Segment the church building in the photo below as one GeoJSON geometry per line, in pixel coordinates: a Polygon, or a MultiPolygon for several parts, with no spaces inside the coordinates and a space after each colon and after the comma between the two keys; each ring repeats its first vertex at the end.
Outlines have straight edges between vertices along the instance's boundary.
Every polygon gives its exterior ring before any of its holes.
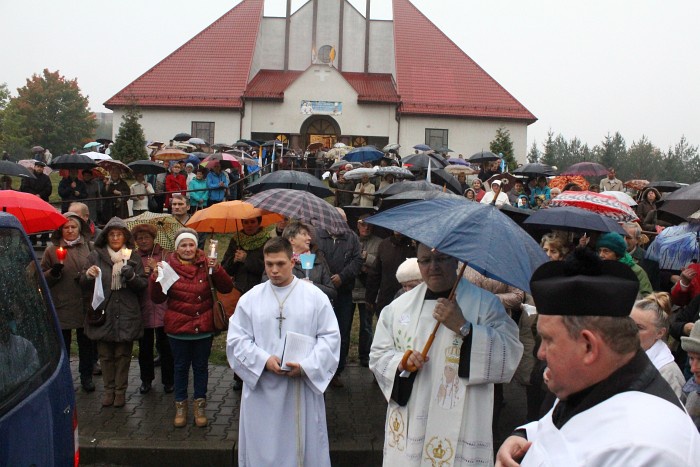
{"type": "Polygon", "coordinates": [[[143,113],[141,121],[147,139],[165,141],[183,130],[212,143],[232,143],[240,139],[266,140],[280,139],[293,148],[304,148],[312,142],[322,142],[329,147],[339,141],[351,146],[401,144],[400,155],[410,154],[414,145],[427,144],[434,148],[448,147],[467,156],[487,148],[500,126],[509,129],[517,160],[523,162],[527,152],[527,127],[537,118],[442,32],[408,0],[392,0],[392,20],[370,19],[371,0],[366,0],[365,11],[359,11],[347,0],[309,0],[292,13],[291,0],[287,0],[285,17],[264,17],[264,0],[244,0],[104,103],[114,111],[115,135],[127,105],[136,104],[143,113]]]}

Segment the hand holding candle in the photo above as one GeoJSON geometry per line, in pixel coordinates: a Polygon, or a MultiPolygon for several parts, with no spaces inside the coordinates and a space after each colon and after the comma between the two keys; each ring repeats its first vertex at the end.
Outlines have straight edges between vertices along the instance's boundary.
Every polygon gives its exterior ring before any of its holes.
{"type": "Polygon", "coordinates": [[[122,251],[122,257],[124,265],[126,265],[128,259],[130,259],[132,251],[131,249],[127,248],[122,248],[121,253],[122,251]]]}
{"type": "Polygon", "coordinates": [[[56,256],[60,264],[64,264],[64,261],[67,255],[67,249],[61,246],[56,249],[56,256]]]}

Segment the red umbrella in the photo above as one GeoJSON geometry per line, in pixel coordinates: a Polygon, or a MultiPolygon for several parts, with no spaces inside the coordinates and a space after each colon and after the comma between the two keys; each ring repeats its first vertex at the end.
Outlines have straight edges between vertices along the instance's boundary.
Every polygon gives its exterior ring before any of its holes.
{"type": "Polygon", "coordinates": [[[27,193],[8,190],[4,190],[0,192],[0,210],[16,216],[24,228],[27,234],[54,230],[63,225],[66,221],[65,217],[51,205],[35,195],[27,193]]]}
{"type": "Polygon", "coordinates": [[[205,167],[209,168],[209,163],[213,161],[218,161],[221,165],[222,168],[235,168],[240,170],[241,165],[237,158],[231,154],[225,153],[215,153],[205,159],[199,164],[205,167]]]}
{"type": "Polygon", "coordinates": [[[626,222],[637,221],[638,217],[631,207],[619,201],[614,197],[600,193],[596,193],[588,191],[566,191],[550,201],[550,206],[569,206],[581,208],[607,216],[619,222],[626,222]]]}

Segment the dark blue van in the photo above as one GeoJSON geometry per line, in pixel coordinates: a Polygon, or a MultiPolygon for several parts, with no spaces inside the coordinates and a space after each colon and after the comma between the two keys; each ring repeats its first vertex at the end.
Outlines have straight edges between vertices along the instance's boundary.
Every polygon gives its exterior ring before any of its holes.
{"type": "Polygon", "coordinates": [[[76,405],[70,368],[51,296],[32,247],[20,223],[14,216],[0,211],[0,466],[78,466],[79,457],[76,405]]]}

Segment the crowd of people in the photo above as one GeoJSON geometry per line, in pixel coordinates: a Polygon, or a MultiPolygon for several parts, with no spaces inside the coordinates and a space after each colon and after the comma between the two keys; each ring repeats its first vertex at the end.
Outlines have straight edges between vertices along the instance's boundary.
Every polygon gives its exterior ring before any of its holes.
{"type": "MultiPolygon", "coordinates": [[[[696,465],[700,458],[700,266],[692,263],[663,282],[657,266],[644,255],[643,233],[664,229],[656,215],[657,190],[641,191],[637,211],[642,222],[623,225],[627,235],[612,233],[582,235],[556,230],[541,236],[540,245],[550,261],[533,273],[531,294],[491,278],[397,232],[380,236],[362,214],[345,233],[330,232],[294,218],[263,228],[261,218],[246,219],[231,240],[220,262],[204,253],[201,235],[185,226],[192,211],[243,195],[242,183],[215,163],[206,169],[174,163],[163,177],[138,176],[130,187],[117,169],[105,181],[95,180],[92,171],[66,173],[58,188],[67,222],[54,233],[41,261],[68,347],[75,329],[82,390],[94,392],[93,372],[102,371],[104,408],[124,406],[133,343],[139,341],[140,394],[150,393],[155,377],[154,344],[158,354],[163,392],[174,393],[174,427],[187,426],[191,406],[195,426],[207,426],[208,363],[214,334],[212,289],[224,294],[236,287],[242,295],[227,331],[227,356],[236,376],[233,388],[242,391],[238,456],[242,465],[285,464],[287,456],[305,465],[330,465],[323,393],[328,388],[343,388],[354,316],[359,312],[359,363],[370,370],[388,403],[384,452],[384,465],[419,465],[426,460],[436,465],[448,458],[455,465],[494,462],[493,428],[504,404],[502,386],[513,379],[527,388],[527,423],[504,442],[495,459],[496,465],[544,464],[635,465],[655,459],[673,459],[668,465],[696,465]],[[157,228],[147,223],[127,228],[124,218],[151,210],[168,210],[183,227],[173,235],[173,252],[156,243],[157,228]],[[284,360],[286,342],[298,334],[314,338],[297,360],[284,360]],[[433,335],[429,357],[420,352],[436,321],[442,325],[433,335]],[[190,368],[195,382],[192,403],[188,391],[190,368]],[[274,448],[259,442],[262,437],[275,438],[274,448]],[[310,268],[301,266],[304,255],[313,255],[310,268]],[[102,311],[102,321],[89,318],[102,311]]],[[[485,171],[469,183],[465,177],[458,177],[465,198],[485,204],[534,209],[544,207],[559,194],[543,176],[517,182],[506,192],[497,178],[485,188],[485,171]]],[[[396,181],[392,178],[345,180],[346,165],[330,177],[339,214],[347,206],[372,207],[379,202],[378,189],[396,181]]],[[[35,164],[37,180],[26,180],[21,189],[49,199],[42,163],[35,164]]],[[[597,186],[602,192],[619,189],[613,168],[597,186]]]]}

